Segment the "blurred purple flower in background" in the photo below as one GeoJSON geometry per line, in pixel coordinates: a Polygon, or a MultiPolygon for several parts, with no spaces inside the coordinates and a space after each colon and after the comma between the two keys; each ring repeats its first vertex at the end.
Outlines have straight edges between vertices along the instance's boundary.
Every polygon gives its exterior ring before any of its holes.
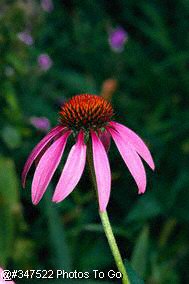
{"type": "Polygon", "coordinates": [[[39,65],[42,70],[46,71],[51,68],[51,67],[53,63],[51,59],[48,54],[42,54],[38,56],[38,63],[39,65]]]}
{"type": "Polygon", "coordinates": [[[50,128],[50,124],[49,120],[45,117],[31,117],[30,119],[30,123],[38,130],[42,131],[43,132],[47,132],[50,128]]]}
{"type": "Polygon", "coordinates": [[[21,41],[25,43],[27,45],[32,45],[34,41],[33,40],[32,36],[31,35],[28,31],[23,31],[17,34],[17,35],[20,40],[21,41]]]}
{"type": "Polygon", "coordinates": [[[43,10],[47,12],[51,12],[54,8],[54,6],[52,0],[41,0],[41,6],[43,10]]]}
{"type": "Polygon", "coordinates": [[[109,32],[109,39],[108,39],[111,49],[116,52],[122,52],[125,44],[128,39],[128,35],[126,31],[121,27],[116,27],[118,28],[112,29],[109,32]]]}

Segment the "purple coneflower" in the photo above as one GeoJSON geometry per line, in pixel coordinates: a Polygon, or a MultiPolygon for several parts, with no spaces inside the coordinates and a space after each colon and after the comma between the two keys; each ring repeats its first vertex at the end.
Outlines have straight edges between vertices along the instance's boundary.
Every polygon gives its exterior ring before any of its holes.
{"type": "Polygon", "coordinates": [[[103,98],[95,95],[83,94],[73,97],[62,106],[60,113],[60,124],[52,129],[39,143],[32,151],[25,165],[22,175],[22,179],[23,187],[25,187],[26,176],[32,164],[45,148],[45,151],[40,159],[34,174],[32,185],[32,200],[35,205],[40,201],[48,186],[56,169],[60,162],[62,156],[69,136],[73,135],[77,141],[72,147],[63,169],[52,199],[55,202],[60,202],[66,198],[74,189],[78,183],[82,175],[86,163],[87,149],[92,143],[92,149],[93,161],[96,178],[100,211],[105,212],[110,197],[111,179],[111,175],[107,152],[110,142],[110,138],[112,137],[124,161],[137,184],[139,193],[144,193],[146,188],[146,175],[141,156],[153,170],[154,168],[154,163],[151,155],[146,145],[137,134],[127,127],[112,120],[114,113],[111,104],[103,98]]]}
{"type": "Polygon", "coordinates": [[[41,69],[41,70],[46,71],[51,68],[52,64],[52,60],[49,56],[48,54],[43,54],[39,55],[38,59],[38,63],[41,69]]]}
{"type": "Polygon", "coordinates": [[[38,130],[42,131],[43,132],[47,132],[50,128],[50,124],[49,120],[45,117],[31,117],[30,119],[30,123],[38,130]]]}
{"type": "Polygon", "coordinates": [[[32,45],[33,43],[33,39],[31,35],[28,31],[24,31],[17,34],[17,35],[20,40],[21,41],[25,43],[27,45],[32,45]]]}
{"type": "Polygon", "coordinates": [[[110,47],[111,47],[113,51],[118,52],[122,52],[124,48],[124,46],[128,38],[128,35],[126,31],[121,27],[116,27],[118,28],[112,29],[110,30],[109,35],[108,42],[109,40],[110,47]]]}

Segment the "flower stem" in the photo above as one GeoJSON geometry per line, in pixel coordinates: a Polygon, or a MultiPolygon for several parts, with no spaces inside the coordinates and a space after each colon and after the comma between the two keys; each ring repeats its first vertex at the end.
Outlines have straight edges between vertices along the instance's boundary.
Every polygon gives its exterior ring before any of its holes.
{"type": "MultiPolygon", "coordinates": [[[[107,211],[100,212],[99,210],[99,213],[104,230],[113,256],[118,269],[122,274],[122,283],[125,284],[130,284],[130,282],[120,253],[114,236],[109,219],[107,212],[107,211]]],[[[89,143],[88,141],[88,145],[87,150],[88,148],[87,157],[88,163],[92,179],[96,192],[97,194],[97,187],[95,174],[93,162],[92,149],[91,140],[89,143]]]]}
{"type": "Polygon", "coordinates": [[[99,212],[102,223],[106,236],[108,240],[109,245],[118,269],[122,274],[122,283],[124,284],[128,284],[130,283],[128,278],[126,270],[120,253],[114,236],[109,219],[108,215],[106,211],[102,212],[99,212]]]}

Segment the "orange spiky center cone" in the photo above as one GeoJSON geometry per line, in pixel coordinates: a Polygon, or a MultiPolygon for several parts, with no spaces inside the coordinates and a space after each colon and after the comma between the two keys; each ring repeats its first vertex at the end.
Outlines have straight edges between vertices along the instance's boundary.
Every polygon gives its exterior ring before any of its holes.
{"type": "Polygon", "coordinates": [[[111,119],[114,113],[111,104],[102,97],[96,95],[84,94],[80,94],[82,95],[77,95],[73,97],[61,107],[60,116],[60,120],[62,125],[67,127],[70,129],[78,131],[81,129],[88,130],[92,129],[97,130],[102,128],[106,126],[111,119]]]}

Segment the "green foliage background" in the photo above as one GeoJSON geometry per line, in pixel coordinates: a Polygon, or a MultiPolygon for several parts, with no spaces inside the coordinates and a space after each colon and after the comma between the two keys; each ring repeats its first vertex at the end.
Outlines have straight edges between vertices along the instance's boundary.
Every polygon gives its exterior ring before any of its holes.
{"type": "MultiPolygon", "coordinates": [[[[36,207],[32,205],[30,195],[31,173],[26,191],[21,188],[20,175],[26,159],[31,150],[43,135],[29,124],[29,117],[34,116],[46,116],[54,126],[57,122],[59,106],[57,100],[69,98],[75,94],[84,93],[100,94],[104,79],[113,78],[118,81],[118,87],[111,100],[116,113],[116,119],[136,131],[146,142],[152,151],[156,166],[155,174],[147,169],[148,179],[147,192],[142,196],[138,196],[136,186],[113,143],[109,152],[112,174],[112,193],[108,209],[115,233],[124,258],[128,259],[132,266],[147,283],[189,283],[188,265],[189,261],[188,237],[189,233],[189,193],[188,189],[189,181],[188,160],[189,150],[189,68],[189,4],[188,0],[156,1],[145,0],[135,1],[128,0],[96,1],[92,0],[76,1],[54,1],[54,10],[50,13],[43,11],[38,1],[10,1],[2,0],[0,8],[0,195],[0,266],[12,269],[59,269],[85,271],[96,269],[106,272],[111,269],[116,269],[98,217],[98,207],[88,175],[86,170],[76,190],[61,204],[55,205],[50,202],[51,196],[61,170],[60,168],[41,203],[36,207]],[[129,38],[122,53],[113,52],[108,43],[108,27],[122,26],[129,33],[129,38]],[[37,57],[42,53],[48,53],[53,61],[52,67],[46,72],[40,70],[37,63],[37,57]],[[19,40],[17,34],[29,27],[35,42],[29,47],[19,40]]],[[[16,283],[25,283],[22,279],[16,283]]],[[[81,283],[89,283],[83,279],[81,283]]]]}

